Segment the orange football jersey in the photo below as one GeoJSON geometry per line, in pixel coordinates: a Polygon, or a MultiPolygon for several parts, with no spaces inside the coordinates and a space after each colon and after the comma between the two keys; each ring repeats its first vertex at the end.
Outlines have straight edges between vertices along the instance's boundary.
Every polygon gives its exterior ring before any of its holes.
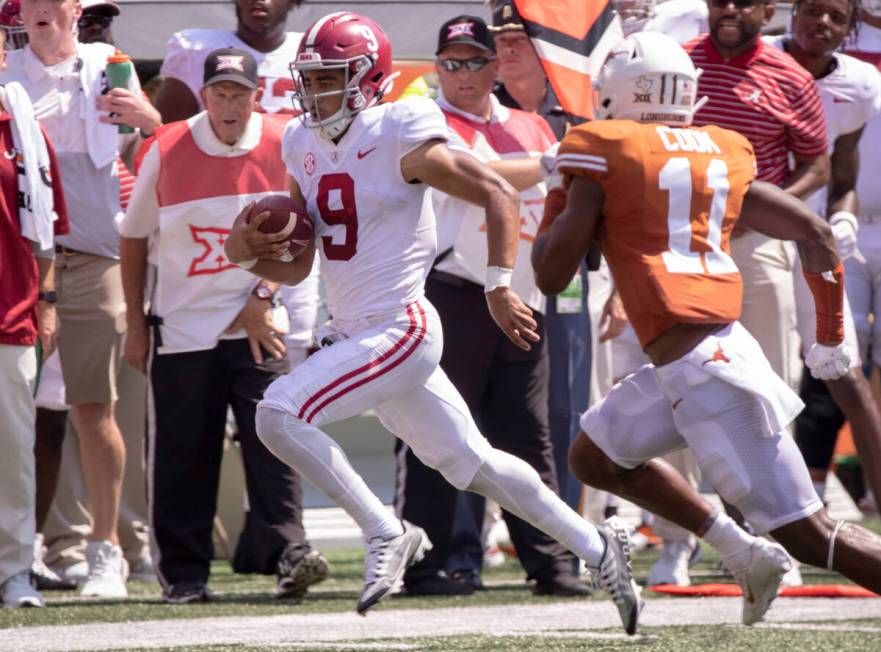
{"type": "Polygon", "coordinates": [[[741,209],[743,197],[755,175],[755,157],[750,143],[738,133],[717,127],[681,128],[623,120],[589,122],[569,131],[559,147],[558,166],[569,184],[572,175],[581,175],[600,183],[605,193],[599,232],[599,242],[612,272],[626,310],[643,347],[676,323],[725,323],[738,319],[742,307],[742,283],[739,271],[730,256],[729,239],[741,209]]]}

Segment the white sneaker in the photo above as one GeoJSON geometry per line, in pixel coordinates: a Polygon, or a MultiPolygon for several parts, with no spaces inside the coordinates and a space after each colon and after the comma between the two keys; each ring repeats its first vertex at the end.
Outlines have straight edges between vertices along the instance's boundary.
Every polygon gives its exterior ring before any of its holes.
{"type": "Polygon", "coordinates": [[[126,581],[128,573],[128,566],[123,556],[121,548],[108,541],[88,541],[86,548],[86,556],[89,566],[89,574],[80,592],[82,596],[117,598],[127,597],[126,581]]]}
{"type": "Polygon", "coordinates": [[[680,586],[690,586],[689,564],[693,551],[692,547],[686,542],[672,541],[665,541],[659,558],[650,569],[647,581],[647,586],[653,586],[665,584],[680,586]]]}
{"type": "Polygon", "coordinates": [[[43,598],[39,591],[33,588],[30,583],[30,571],[24,571],[9,578],[0,588],[2,591],[3,607],[8,608],[45,607],[43,598]]]}
{"type": "Polygon", "coordinates": [[[75,562],[65,567],[57,566],[49,568],[57,573],[57,575],[63,579],[79,584],[84,583],[88,577],[89,573],[88,563],[84,559],[83,561],[75,562]]]}
{"type": "Polygon", "coordinates": [[[390,539],[374,538],[368,542],[365,560],[365,574],[364,585],[356,607],[357,612],[362,615],[387,595],[400,583],[407,568],[421,560],[432,547],[425,532],[420,528],[406,521],[401,521],[405,531],[400,535],[390,539]]]}
{"type": "Polygon", "coordinates": [[[606,520],[605,524],[597,530],[606,543],[606,547],[599,568],[594,572],[600,587],[606,591],[617,607],[627,634],[632,635],[636,633],[640,613],[644,603],[640,597],[641,589],[633,579],[630,563],[630,546],[628,529],[624,527],[616,516],[606,520]]]}
{"type": "Polygon", "coordinates": [[[798,587],[803,586],[804,583],[800,571],[800,565],[798,561],[790,557],[790,560],[792,567],[782,578],[782,585],[785,587],[798,587]]]}
{"type": "Polygon", "coordinates": [[[743,592],[742,621],[744,625],[751,625],[762,620],[772,601],[776,598],[780,588],[782,579],[792,566],[790,558],[786,551],[779,545],[758,537],[750,547],[751,559],[749,566],[744,570],[733,573],[743,592]]]}

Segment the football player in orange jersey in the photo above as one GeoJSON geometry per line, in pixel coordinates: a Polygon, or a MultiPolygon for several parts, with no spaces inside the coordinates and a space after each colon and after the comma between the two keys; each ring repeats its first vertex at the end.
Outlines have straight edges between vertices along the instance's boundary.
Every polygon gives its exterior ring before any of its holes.
{"type": "Polygon", "coordinates": [[[833,569],[876,592],[881,592],[881,538],[861,527],[831,520],[814,490],[801,455],[785,429],[804,404],[772,370],[759,345],[738,322],[742,296],[740,275],[729,255],[728,239],[736,221],[767,235],[797,242],[817,310],[817,342],[807,355],[806,364],[819,379],[837,378],[847,372],[850,357],[843,342],[843,275],[830,227],[793,197],[768,184],[753,180],[755,162],[750,144],[740,135],[717,127],[689,128],[696,107],[697,73],[687,55],[669,36],[640,32],[616,45],[596,82],[599,120],[572,129],[561,144],[557,165],[567,188],[552,192],[532,255],[538,286],[548,294],[561,290],[596,237],[606,257],[629,316],[651,363],[625,379],[581,418],[582,432],[569,452],[573,473],[586,484],[615,493],[694,532],[716,548],[745,591],[743,622],[748,625],[762,618],[790,564],[782,549],[762,539],[749,539],[725,514],[718,514],[670,467],[654,457],[689,446],[695,454],[704,475],[724,499],[737,506],[759,533],[771,533],[795,558],[810,564],[833,569]]]}

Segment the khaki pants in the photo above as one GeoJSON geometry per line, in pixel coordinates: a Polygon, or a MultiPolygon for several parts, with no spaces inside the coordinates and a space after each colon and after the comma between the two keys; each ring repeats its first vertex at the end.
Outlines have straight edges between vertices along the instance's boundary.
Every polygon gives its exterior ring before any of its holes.
{"type": "Polygon", "coordinates": [[[773,240],[752,230],[731,240],[732,255],[742,275],[744,286],[743,311],[740,321],[759,343],[773,369],[794,391],[798,392],[803,367],[799,349],[800,343],[796,325],[796,312],[794,291],[793,266],[797,253],[793,243],[773,240]]]}
{"type": "Polygon", "coordinates": [[[37,366],[35,350],[32,346],[0,345],[0,445],[2,452],[0,456],[0,584],[16,574],[29,569],[32,563],[35,532],[35,409],[33,394],[37,366]]]}
{"type": "Polygon", "coordinates": [[[60,255],[56,261],[56,284],[58,292],[58,314],[62,325],[59,336],[59,346],[66,391],[66,403],[73,405],[92,403],[108,405],[116,400],[122,335],[125,330],[125,304],[122,287],[119,260],[82,253],[60,255]]]}
{"type": "MultiPolygon", "coordinates": [[[[138,559],[149,559],[149,551],[143,458],[146,392],[146,378],[126,365],[121,365],[118,379],[119,399],[116,405],[116,415],[126,446],[126,463],[118,526],[119,540],[125,556],[134,567],[138,559]]],[[[44,528],[44,535],[47,548],[46,563],[56,569],[64,569],[85,559],[85,539],[91,531],[91,519],[88,509],[88,500],[81,469],[78,438],[72,424],[68,419],[68,430],[64,444],[59,486],[44,528]]]]}

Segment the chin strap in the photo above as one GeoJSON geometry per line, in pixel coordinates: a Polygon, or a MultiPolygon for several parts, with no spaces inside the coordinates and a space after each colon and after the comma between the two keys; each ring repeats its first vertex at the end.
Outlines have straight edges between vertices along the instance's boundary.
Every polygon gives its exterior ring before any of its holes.
{"type": "Polygon", "coordinates": [[[829,570],[833,570],[834,552],[834,546],[837,535],[846,522],[843,520],[838,520],[830,538],[829,543],[826,568],[829,570]]]}

